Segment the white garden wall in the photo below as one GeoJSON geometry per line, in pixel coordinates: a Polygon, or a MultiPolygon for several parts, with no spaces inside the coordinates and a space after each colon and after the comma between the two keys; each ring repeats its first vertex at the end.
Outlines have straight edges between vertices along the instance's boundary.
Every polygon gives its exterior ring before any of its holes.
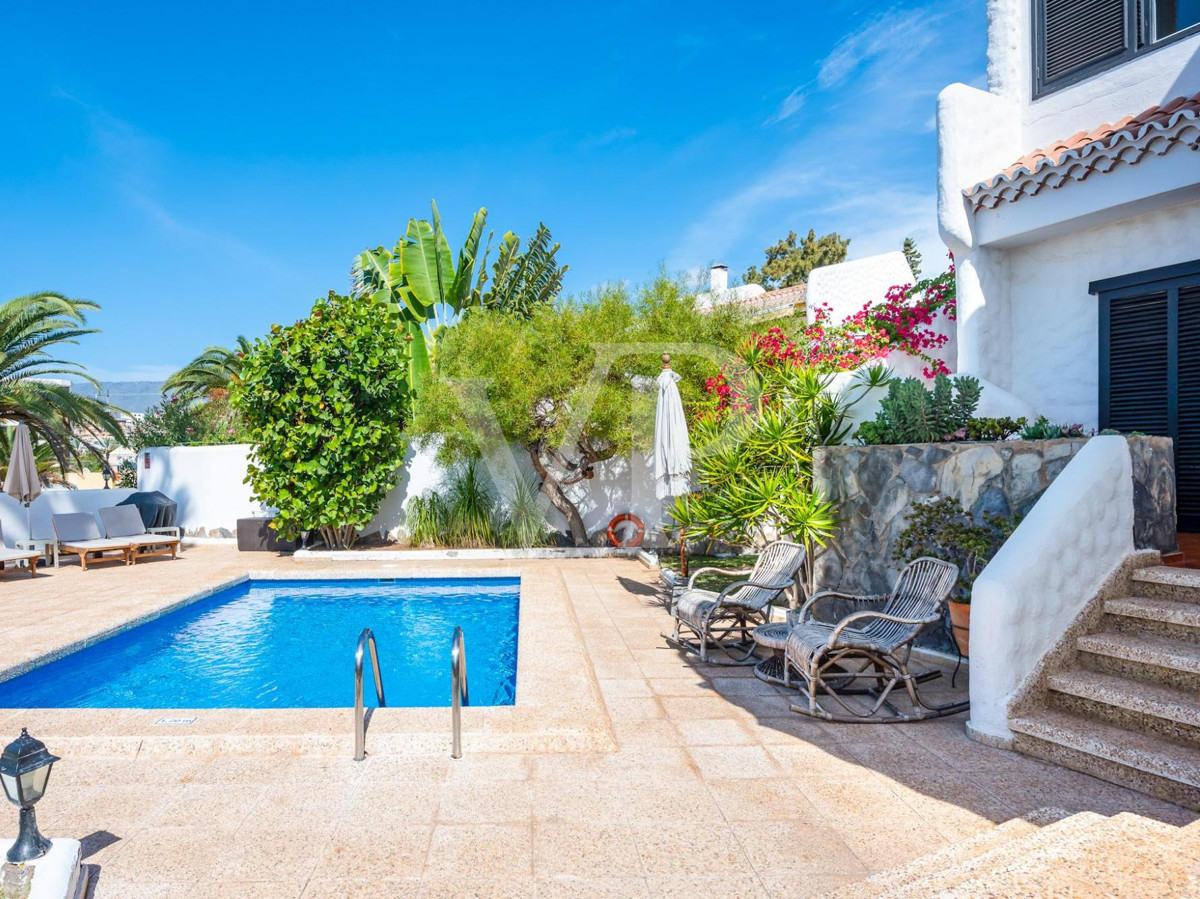
{"type": "Polygon", "coordinates": [[[40,538],[53,536],[51,515],[78,512],[96,513],[100,508],[113,506],[130,496],[135,491],[128,489],[111,488],[82,490],[52,489],[44,490],[29,508],[29,516],[33,529],[28,528],[25,506],[6,494],[0,494],[0,523],[6,543],[11,546],[14,540],[31,536],[40,538]]]}
{"type": "MultiPolygon", "coordinates": [[[[249,447],[242,445],[202,447],[164,447],[145,449],[137,458],[140,490],[159,490],[179,503],[179,522],[188,535],[223,537],[235,534],[237,519],[262,514],[262,506],[251,498],[250,487],[244,483],[249,447]]],[[[655,497],[651,461],[638,453],[629,458],[613,459],[597,467],[596,477],[571,489],[572,498],[576,501],[590,533],[601,532],[615,515],[629,510],[645,521],[648,541],[663,519],[663,504],[655,497]]],[[[434,447],[408,450],[398,485],[388,494],[366,532],[397,536],[403,528],[405,510],[410,498],[440,487],[447,474],[437,461],[434,447]]],[[[516,446],[511,459],[491,458],[485,464],[502,497],[510,491],[513,462],[524,475],[532,477],[527,454],[516,446]]],[[[565,520],[552,508],[547,511],[551,527],[565,531],[565,520]]]]}
{"type": "Polygon", "coordinates": [[[1009,706],[1043,657],[1052,649],[1107,578],[1134,550],[1134,504],[1131,454],[1126,438],[1102,435],[1088,441],[1045,492],[973,584],[971,609],[970,729],[984,738],[1005,743],[1013,737],[1008,725],[1009,706]]]}

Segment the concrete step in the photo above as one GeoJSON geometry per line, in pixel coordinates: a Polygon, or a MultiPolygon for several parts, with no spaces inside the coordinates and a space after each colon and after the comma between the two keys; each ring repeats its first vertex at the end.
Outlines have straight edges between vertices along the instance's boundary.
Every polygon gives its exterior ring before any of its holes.
{"type": "Polygon", "coordinates": [[[1200,746],[1200,697],[1195,693],[1157,684],[1151,684],[1093,671],[1071,670],[1050,675],[1047,680],[1052,705],[1058,709],[1133,730],[1153,733],[1168,739],[1200,746]]]}
{"type": "Polygon", "coordinates": [[[1104,605],[1106,628],[1124,633],[1151,634],[1200,645],[1200,604],[1156,597],[1131,597],[1106,601],[1104,605]]]}
{"type": "MultiPolygon", "coordinates": [[[[910,880],[874,895],[888,899],[925,899],[925,897],[946,895],[959,884],[985,875],[1006,865],[1014,864],[1036,852],[1040,846],[1068,844],[1079,838],[1091,828],[1102,824],[1109,819],[1092,812],[1083,812],[1050,824],[1035,832],[1010,840],[977,855],[941,869],[933,869],[915,880],[910,880]]],[[[847,892],[845,897],[864,894],[847,892]]]]}
{"type": "Polygon", "coordinates": [[[973,878],[959,882],[951,889],[938,895],[955,897],[1012,896],[1194,896],[1195,870],[1193,863],[1176,850],[1178,828],[1129,813],[1123,813],[1089,826],[1065,839],[1039,839],[1031,852],[1023,858],[990,868],[973,878]]]}
{"type": "Polygon", "coordinates": [[[1145,634],[1131,634],[1109,631],[1079,637],[1076,644],[1081,664],[1089,669],[1191,691],[1200,690],[1200,646],[1171,638],[1145,634]]]}
{"type": "Polygon", "coordinates": [[[1047,709],[1010,719],[1009,724],[1015,735],[1014,748],[1027,754],[1200,811],[1200,749],[1171,741],[1153,734],[1137,732],[1073,714],[1047,709]]]}
{"type": "Polygon", "coordinates": [[[831,894],[831,899],[860,899],[882,896],[932,875],[940,873],[1005,845],[1037,833],[1044,827],[1069,817],[1068,813],[1060,809],[1046,808],[1002,823],[995,827],[900,866],[877,874],[861,882],[851,884],[831,894]]]}
{"type": "Polygon", "coordinates": [[[1135,571],[1132,576],[1134,592],[1139,596],[1172,599],[1183,602],[1200,603],[1200,570],[1165,566],[1153,566],[1135,571]]]}

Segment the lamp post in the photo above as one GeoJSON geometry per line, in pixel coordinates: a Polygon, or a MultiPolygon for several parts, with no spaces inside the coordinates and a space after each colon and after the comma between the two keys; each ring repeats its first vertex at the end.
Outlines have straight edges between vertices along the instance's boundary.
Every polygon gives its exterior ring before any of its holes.
{"type": "Polygon", "coordinates": [[[19,737],[7,746],[0,758],[0,782],[8,799],[20,809],[18,838],[7,852],[7,861],[11,863],[24,863],[44,856],[51,847],[51,841],[42,836],[38,830],[33,805],[43,797],[52,765],[59,759],[47,750],[45,744],[33,737],[23,728],[19,737]]]}
{"type": "Polygon", "coordinates": [[[102,475],[104,482],[104,489],[110,489],[110,482],[113,477],[113,473],[107,464],[105,464],[102,470],[102,475]]]}

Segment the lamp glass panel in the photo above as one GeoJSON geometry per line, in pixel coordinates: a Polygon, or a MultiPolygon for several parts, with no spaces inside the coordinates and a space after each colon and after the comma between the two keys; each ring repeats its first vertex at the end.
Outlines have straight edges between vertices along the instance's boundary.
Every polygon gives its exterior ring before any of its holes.
{"type": "Polygon", "coordinates": [[[19,775],[22,794],[22,800],[26,803],[34,803],[43,796],[50,771],[51,765],[46,765],[19,775]]]}
{"type": "Polygon", "coordinates": [[[19,805],[21,800],[18,790],[17,780],[15,776],[8,774],[0,774],[0,782],[2,782],[4,791],[8,799],[13,803],[19,805]]]}

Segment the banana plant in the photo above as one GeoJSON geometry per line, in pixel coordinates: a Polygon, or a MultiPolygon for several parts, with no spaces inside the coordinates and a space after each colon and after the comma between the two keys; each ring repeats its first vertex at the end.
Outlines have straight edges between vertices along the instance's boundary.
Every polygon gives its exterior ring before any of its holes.
{"type": "Polygon", "coordinates": [[[490,242],[480,256],[480,246],[487,217],[487,208],[480,208],[474,216],[455,265],[435,201],[430,221],[411,219],[404,235],[390,251],[381,246],[358,254],[351,269],[353,296],[369,296],[391,302],[400,312],[404,339],[410,343],[409,382],[414,404],[428,380],[439,334],[467,309],[481,304],[490,242]]]}

